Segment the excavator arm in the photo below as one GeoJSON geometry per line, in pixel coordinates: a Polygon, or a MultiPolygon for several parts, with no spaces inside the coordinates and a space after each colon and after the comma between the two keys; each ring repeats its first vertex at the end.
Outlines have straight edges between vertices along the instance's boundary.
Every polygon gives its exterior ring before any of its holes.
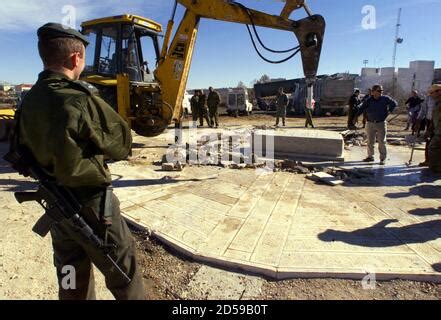
{"type": "Polygon", "coordinates": [[[315,81],[319,63],[325,29],[325,19],[319,15],[313,15],[304,0],[287,0],[281,15],[277,16],[250,9],[234,1],[222,0],[176,0],[173,15],[168,25],[158,66],[155,75],[161,87],[163,103],[168,107],[163,109],[161,115],[164,121],[169,123],[173,120],[179,123],[182,115],[181,103],[184,96],[197,35],[200,18],[205,18],[223,21],[270,28],[293,32],[297,38],[299,43],[296,51],[301,53],[305,76],[311,84],[315,81]],[[170,45],[170,40],[174,24],[174,17],[178,3],[185,7],[186,11],[173,39],[170,45]],[[300,20],[289,20],[292,11],[304,8],[308,16],[300,20]]]}

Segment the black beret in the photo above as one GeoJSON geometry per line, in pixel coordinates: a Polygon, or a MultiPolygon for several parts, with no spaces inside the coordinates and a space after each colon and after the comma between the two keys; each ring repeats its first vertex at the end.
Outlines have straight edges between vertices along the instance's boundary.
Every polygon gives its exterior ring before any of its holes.
{"type": "Polygon", "coordinates": [[[47,39],[62,38],[74,38],[82,41],[86,47],[89,43],[88,38],[80,32],[67,26],[63,26],[62,24],[54,23],[48,23],[43,26],[39,28],[37,33],[39,38],[42,37],[47,39]]]}

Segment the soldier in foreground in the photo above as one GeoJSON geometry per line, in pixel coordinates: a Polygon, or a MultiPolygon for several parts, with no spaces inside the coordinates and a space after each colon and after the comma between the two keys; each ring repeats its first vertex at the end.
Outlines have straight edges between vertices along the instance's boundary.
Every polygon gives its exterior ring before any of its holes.
{"type": "Polygon", "coordinates": [[[134,240],[126,223],[121,216],[118,199],[110,192],[111,178],[108,168],[104,161],[105,157],[116,161],[126,159],[131,149],[132,139],[130,129],[123,119],[105,102],[98,95],[97,89],[86,83],[78,80],[85,66],[85,48],[88,44],[87,38],[77,31],[51,22],[38,29],[39,42],[38,47],[44,68],[36,84],[24,99],[21,107],[17,135],[19,143],[27,148],[41,168],[60,185],[68,189],[82,206],[81,215],[86,222],[103,241],[113,248],[109,254],[131,281],[126,282],[99,249],[82,237],[69,220],[64,220],[54,225],[51,229],[55,265],[59,282],[59,299],[64,300],[95,300],[95,287],[92,263],[105,275],[107,287],[118,300],[145,300],[145,292],[140,272],[137,264],[134,240]],[[65,267],[73,267],[75,271],[75,286],[67,288],[63,281],[65,267]]]}

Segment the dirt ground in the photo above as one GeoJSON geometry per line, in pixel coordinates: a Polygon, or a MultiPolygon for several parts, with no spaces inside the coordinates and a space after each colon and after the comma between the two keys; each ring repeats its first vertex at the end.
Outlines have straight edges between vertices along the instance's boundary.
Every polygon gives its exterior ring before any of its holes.
{"type": "MultiPolygon", "coordinates": [[[[253,290],[255,294],[247,295],[245,300],[437,300],[441,299],[441,284],[397,280],[377,282],[375,288],[369,289],[364,289],[361,281],[334,279],[297,279],[285,281],[275,281],[264,279],[258,279],[258,290],[253,290]]],[[[212,283],[221,284],[224,290],[230,281],[225,271],[213,269],[209,282],[205,283],[205,287],[192,290],[192,280],[203,267],[202,265],[188,260],[152,239],[145,234],[137,232],[136,236],[138,251],[140,258],[140,263],[146,283],[149,298],[156,300],[171,300],[229,299],[225,294],[210,294],[212,283]]],[[[246,279],[253,276],[242,274],[235,274],[238,283],[246,283],[246,279]]],[[[244,292],[249,289],[247,285],[242,286],[244,292]]],[[[240,295],[232,298],[240,299],[240,295]]]]}
{"type": "MultiPolygon", "coordinates": [[[[149,298],[156,300],[207,299],[255,299],[270,300],[325,299],[410,300],[430,299],[437,300],[441,298],[441,284],[404,281],[377,282],[375,289],[364,290],[361,281],[330,279],[298,279],[286,281],[273,281],[250,275],[233,273],[209,267],[190,261],[138,230],[134,230],[140,263],[145,280],[149,298]]],[[[18,176],[7,167],[4,162],[0,161],[0,224],[0,299],[20,299],[45,300],[57,298],[57,288],[49,238],[43,240],[33,234],[30,228],[42,213],[37,204],[18,205],[13,198],[13,191],[32,189],[34,185],[25,179],[18,176]]],[[[222,126],[232,127],[252,124],[257,126],[274,125],[274,118],[267,115],[255,114],[249,117],[231,118],[221,117],[222,126]]],[[[346,117],[330,117],[316,119],[316,128],[339,131],[345,130],[346,117]]],[[[403,137],[409,132],[404,132],[405,118],[403,116],[391,123],[389,137],[403,137]]],[[[111,295],[105,288],[102,276],[97,276],[97,291],[99,299],[112,299],[111,295]]],[[[304,118],[290,118],[286,121],[289,127],[303,127],[304,118]]],[[[0,146],[1,157],[8,147],[3,142],[0,146]]],[[[156,154],[146,161],[158,161],[158,155],[156,154]]]]}

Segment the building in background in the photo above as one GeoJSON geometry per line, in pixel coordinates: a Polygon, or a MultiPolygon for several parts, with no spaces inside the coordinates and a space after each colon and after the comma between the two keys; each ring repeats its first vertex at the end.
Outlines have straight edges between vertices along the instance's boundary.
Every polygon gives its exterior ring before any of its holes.
{"type": "Polygon", "coordinates": [[[16,93],[20,95],[29,91],[34,86],[30,84],[21,84],[16,86],[15,85],[15,89],[16,93]]]}
{"type": "Polygon", "coordinates": [[[396,91],[405,94],[409,94],[413,90],[417,90],[423,93],[426,93],[436,77],[435,70],[435,61],[411,61],[408,68],[399,68],[396,71],[393,67],[381,68],[362,68],[361,75],[359,81],[360,90],[364,91],[376,84],[381,84],[390,90],[393,85],[394,77],[396,78],[395,86],[396,91]]]}

